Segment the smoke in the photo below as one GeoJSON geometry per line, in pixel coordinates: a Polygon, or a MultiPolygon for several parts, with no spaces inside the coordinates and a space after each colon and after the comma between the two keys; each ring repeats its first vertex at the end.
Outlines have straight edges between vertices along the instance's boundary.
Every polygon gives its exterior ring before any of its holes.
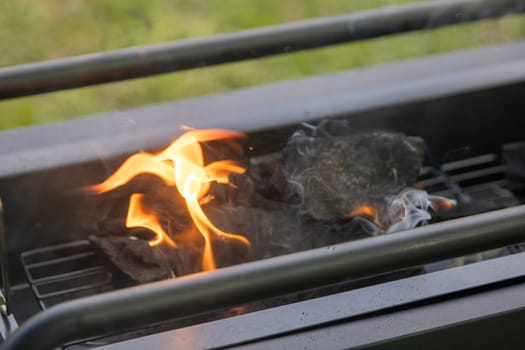
{"type": "Polygon", "coordinates": [[[428,223],[448,209],[454,206],[455,202],[411,187],[417,180],[423,160],[425,144],[421,138],[384,130],[362,131],[351,128],[347,121],[327,120],[316,126],[304,124],[293,133],[280,153],[251,159],[247,173],[235,179],[236,190],[232,192],[234,207],[209,208],[211,216],[227,229],[243,233],[252,243],[254,260],[363,238],[375,235],[398,232],[428,223]]]}
{"type": "Polygon", "coordinates": [[[396,132],[380,130],[362,132],[351,128],[347,121],[326,120],[317,126],[305,125],[293,134],[282,152],[281,162],[277,166],[275,187],[282,195],[283,202],[295,205],[300,215],[308,215],[318,220],[330,220],[345,217],[355,208],[364,204],[375,206],[383,202],[386,195],[396,195],[403,189],[416,181],[422,163],[425,146],[424,141],[418,137],[409,136],[396,132]]]}
{"type": "Polygon", "coordinates": [[[392,233],[407,230],[417,226],[427,224],[432,218],[430,209],[439,214],[443,210],[450,208],[456,205],[456,201],[441,196],[431,195],[424,191],[411,188],[407,188],[397,195],[387,199],[386,209],[387,213],[387,219],[390,223],[389,227],[386,229],[386,233],[392,233]]]}

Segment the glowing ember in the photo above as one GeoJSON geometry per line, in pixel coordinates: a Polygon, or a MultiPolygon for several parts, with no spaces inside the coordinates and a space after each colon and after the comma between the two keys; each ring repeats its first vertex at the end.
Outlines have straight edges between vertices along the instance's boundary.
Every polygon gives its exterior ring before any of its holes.
{"type": "Polygon", "coordinates": [[[354,218],[362,217],[370,220],[373,225],[363,222],[370,233],[374,235],[385,233],[390,233],[402,231],[413,228],[421,224],[426,224],[432,217],[429,211],[430,208],[437,213],[450,210],[456,206],[456,201],[439,196],[429,194],[425,191],[412,188],[406,188],[398,194],[394,196],[386,197],[384,202],[375,207],[370,205],[362,205],[358,206],[349,213],[347,217],[354,218]]]}
{"type": "Polygon", "coordinates": [[[377,214],[375,208],[369,205],[361,205],[363,206],[359,206],[350,212],[348,216],[350,217],[363,216],[373,220],[377,220],[377,214]]]}
{"type": "MultiPolygon", "coordinates": [[[[162,179],[166,185],[174,187],[184,199],[190,215],[198,231],[204,240],[204,249],[202,261],[202,270],[212,270],[216,268],[216,263],[213,255],[212,238],[222,238],[239,241],[249,247],[250,243],[245,237],[222,231],[211,222],[204,212],[201,206],[214,198],[207,194],[212,182],[231,185],[229,181],[229,174],[241,174],[245,172],[245,168],[233,161],[227,160],[216,161],[205,165],[201,142],[246,137],[243,133],[226,130],[214,129],[216,130],[189,130],[165,149],[156,154],[142,152],[129,157],[116,172],[102,183],[88,187],[89,190],[99,193],[110,191],[127,183],[135,177],[142,174],[152,174],[162,179]]],[[[135,193],[131,195],[126,224],[127,228],[138,227],[147,228],[155,233],[156,238],[148,243],[152,246],[164,243],[172,247],[178,246],[164,230],[161,225],[157,214],[146,208],[143,200],[144,194],[135,193]]]]}
{"type": "Polygon", "coordinates": [[[364,228],[368,231],[373,234],[377,234],[378,231],[384,231],[384,226],[380,219],[378,212],[374,206],[368,205],[360,205],[351,211],[347,216],[351,218],[357,218],[364,228]],[[364,218],[368,220],[359,220],[360,218],[364,218]]]}

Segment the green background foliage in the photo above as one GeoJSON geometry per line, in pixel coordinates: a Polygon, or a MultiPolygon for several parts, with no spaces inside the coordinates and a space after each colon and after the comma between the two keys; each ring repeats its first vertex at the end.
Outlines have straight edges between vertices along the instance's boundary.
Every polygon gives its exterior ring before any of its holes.
{"type": "MultiPolygon", "coordinates": [[[[379,7],[401,5],[415,0],[261,0],[257,1],[239,0],[213,0],[203,1],[181,0],[89,0],[6,0],[0,3],[0,67],[54,59],[115,49],[211,35],[323,16],[335,15],[379,7]]],[[[173,100],[277,81],[293,79],[305,76],[333,72],[463,48],[512,41],[525,37],[525,16],[509,16],[502,19],[459,25],[436,30],[412,33],[249,61],[162,75],[154,77],[4,101],[0,101],[0,129],[74,118],[96,113],[173,100]]]]}

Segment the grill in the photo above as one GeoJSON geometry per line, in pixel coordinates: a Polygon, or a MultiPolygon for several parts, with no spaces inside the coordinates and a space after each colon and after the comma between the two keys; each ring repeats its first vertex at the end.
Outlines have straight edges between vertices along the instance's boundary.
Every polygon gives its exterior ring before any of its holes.
{"type": "MultiPolygon", "coordinates": [[[[21,264],[30,288],[42,310],[58,303],[125,287],[133,284],[111,265],[92,245],[87,239],[25,251],[21,253],[21,264]]],[[[432,194],[441,195],[456,199],[463,205],[470,203],[484,203],[481,207],[474,208],[455,214],[455,216],[463,216],[520,205],[518,198],[508,189],[509,183],[505,165],[501,164],[501,157],[496,154],[486,154],[445,164],[440,167],[429,166],[422,168],[417,186],[432,194]]],[[[524,251],[524,247],[520,245],[511,245],[496,255],[504,255],[518,253],[524,251]]],[[[449,261],[428,265],[425,271],[432,271],[457,262],[449,261]]],[[[256,163],[263,162],[260,157],[251,160],[256,163]]],[[[351,288],[348,284],[340,285],[340,289],[351,288]]],[[[245,311],[257,309],[253,306],[245,311]]],[[[381,276],[386,281],[388,276],[381,276]]]]}
{"type": "MultiPolygon", "coordinates": [[[[3,310],[0,330],[5,350],[67,348],[133,349],[204,348],[365,348],[369,349],[439,347],[462,343],[465,332],[480,334],[470,345],[482,347],[501,344],[521,345],[518,326],[524,321],[525,234],[523,128],[521,100],[525,86],[525,43],[513,43],[293,81],[71,121],[3,132],[0,138],[0,187],[5,210],[6,243],[3,247],[4,292],[10,310],[3,310]],[[440,222],[403,232],[354,241],[139,286],[114,267],[85,237],[98,229],[101,202],[93,196],[75,196],[65,190],[96,183],[130,154],[141,149],[157,149],[168,143],[185,123],[198,128],[222,127],[246,131],[255,150],[250,162],[259,164],[274,158],[300,123],[315,123],[328,118],[347,119],[360,130],[383,128],[423,137],[428,145],[424,164],[416,186],[431,193],[457,199],[461,209],[439,218],[440,222]]],[[[292,51],[525,11],[524,1],[435,1],[427,3],[210,38],[0,70],[0,99],[131,78],[172,71],[281,53],[283,46],[292,51]],[[115,62],[126,62],[115,71],[115,62]]]]}
{"type": "Polygon", "coordinates": [[[88,241],[84,240],[22,252],[21,257],[21,262],[28,282],[41,308],[44,309],[50,306],[67,300],[111,290],[111,283],[112,275],[96,255],[88,241]]]}

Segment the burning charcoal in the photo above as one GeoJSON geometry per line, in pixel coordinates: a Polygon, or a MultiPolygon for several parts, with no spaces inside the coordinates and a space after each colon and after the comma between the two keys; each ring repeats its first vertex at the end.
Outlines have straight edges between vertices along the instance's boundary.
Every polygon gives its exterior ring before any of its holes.
{"type": "Polygon", "coordinates": [[[174,276],[174,272],[170,266],[170,263],[165,253],[158,247],[153,249],[149,246],[147,241],[130,236],[111,236],[99,237],[91,235],[88,239],[102,250],[109,259],[123,272],[137,282],[144,283],[168,278],[174,276]]]}
{"type": "MultiPolygon", "coordinates": [[[[190,129],[160,152],[154,153],[140,152],[132,155],[111,175],[100,183],[85,187],[84,190],[100,194],[116,190],[133,181],[139,176],[150,174],[158,178],[171,189],[159,193],[169,192],[176,204],[185,203],[183,207],[186,219],[191,219],[201,235],[189,235],[190,241],[196,240],[201,244],[202,270],[213,270],[218,266],[213,251],[215,240],[219,246],[225,241],[232,240],[242,243],[247,248],[251,245],[244,236],[219,230],[208,218],[202,207],[216,197],[210,193],[210,183],[229,184],[229,175],[245,173],[245,169],[242,165],[232,160],[222,159],[204,163],[203,144],[209,146],[214,142],[243,138],[245,134],[236,131],[221,129],[200,130],[190,129]]],[[[173,227],[171,215],[164,219],[163,211],[156,208],[155,203],[165,206],[158,196],[153,196],[152,201],[147,200],[151,197],[145,190],[130,194],[125,227],[150,230],[156,236],[150,242],[153,249],[162,252],[157,246],[163,247],[169,246],[175,254],[154,254],[139,255],[145,263],[152,263],[162,270],[175,266],[185,271],[194,259],[183,259],[180,265],[166,262],[163,256],[176,257],[188,254],[174,240],[173,236],[165,227],[173,227]]],[[[118,262],[124,256],[112,251],[113,260],[118,262]]],[[[235,153],[243,149],[239,145],[227,148],[235,153]]],[[[188,236],[182,231],[176,230],[183,236],[188,236]]],[[[195,250],[193,243],[189,256],[195,250]]],[[[196,272],[191,267],[189,272],[196,272]]],[[[179,220],[174,221],[178,226],[179,220]]]]}
{"type": "MultiPolygon", "coordinates": [[[[223,267],[244,263],[252,260],[251,251],[247,246],[243,244],[238,241],[225,238],[221,237],[218,237],[214,239],[213,238],[212,243],[213,249],[218,268],[223,267]]],[[[200,269],[193,271],[194,272],[198,272],[200,269]]]]}
{"type": "MultiPolygon", "coordinates": [[[[306,217],[299,218],[291,207],[281,204],[275,203],[273,208],[235,207],[212,207],[208,212],[211,218],[222,228],[228,230],[237,230],[244,233],[251,243],[251,255],[253,259],[257,260],[320,247],[362,238],[370,236],[362,227],[359,221],[348,219],[321,221],[306,217]]],[[[237,254],[243,251],[237,249],[237,254]]]]}
{"type": "Polygon", "coordinates": [[[290,208],[287,210],[277,210],[278,204],[274,209],[265,209],[241,206],[239,207],[215,207],[208,210],[210,217],[222,228],[226,230],[237,230],[244,233],[251,243],[251,254],[256,259],[266,258],[301,250],[308,249],[311,241],[304,237],[304,232],[297,234],[299,228],[295,219],[290,216],[290,208]]]}
{"type": "Polygon", "coordinates": [[[356,207],[363,204],[375,204],[383,201],[386,195],[395,194],[416,181],[422,162],[424,150],[424,141],[418,137],[410,137],[400,133],[385,131],[360,132],[350,129],[345,121],[324,121],[317,127],[311,127],[295,132],[282,152],[281,169],[281,176],[277,178],[284,189],[285,200],[289,203],[296,204],[300,213],[309,215],[318,220],[326,220],[345,217],[356,207]]]}

